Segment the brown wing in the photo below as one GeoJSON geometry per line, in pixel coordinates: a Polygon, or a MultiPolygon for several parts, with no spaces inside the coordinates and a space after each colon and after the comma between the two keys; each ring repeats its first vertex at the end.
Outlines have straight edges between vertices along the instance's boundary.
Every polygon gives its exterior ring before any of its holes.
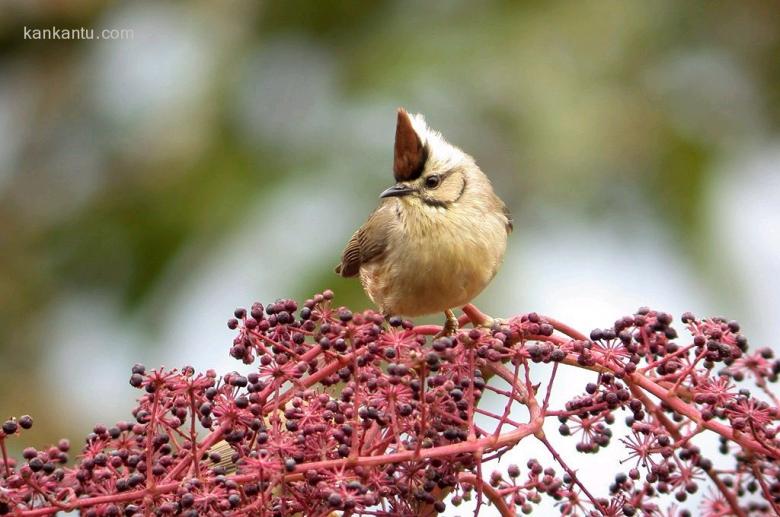
{"type": "Polygon", "coordinates": [[[383,205],[370,215],[365,224],[358,229],[353,235],[343,251],[341,262],[335,269],[336,273],[344,277],[353,277],[359,273],[361,265],[366,264],[382,256],[386,248],[389,228],[393,220],[392,211],[388,205],[383,205]]]}

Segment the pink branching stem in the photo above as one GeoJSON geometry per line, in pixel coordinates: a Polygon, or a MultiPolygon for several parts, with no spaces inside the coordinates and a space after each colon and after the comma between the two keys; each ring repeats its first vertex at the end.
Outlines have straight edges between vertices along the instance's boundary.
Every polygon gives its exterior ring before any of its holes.
{"type": "MultiPolygon", "coordinates": [[[[542,419],[541,411],[535,398],[526,393],[525,397],[527,406],[530,413],[530,418],[529,422],[534,422],[542,419]]],[[[490,372],[500,377],[504,380],[511,383],[514,378],[513,374],[506,367],[501,364],[494,364],[490,363],[487,367],[490,372]]],[[[525,391],[524,387],[523,391],[525,391]]]]}
{"type": "Polygon", "coordinates": [[[775,394],[769,390],[765,383],[760,383],[759,386],[763,393],[765,393],[770,399],[775,406],[776,407],[780,407],[780,398],[778,398],[776,394],[775,394]]]}
{"type": "Polygon", "coordinates": [[[661,364],[668,361],[670,358],[674,358],[687,355],[690,350],[694,348],[694,345],[690,345],[681,348],[673,353],[668,354],[661,358],[655,361],[650,362],[644,367],[638,370],[643,373],[649,371],[651,371],[656,368],[661,364]]]}
{"type": "MultiPolygon", "coordinates": [[[[223,438],[225,432],[232,426],[232,422],[226,420],[222,425],[211,433],[197,446],[197,442],[193,448],[197,451],[197,457],[201,456],[223,438]]],[[[193,456],[186,456],[174,467],[164,479],[163,481],[169,481],[178,477],[190,466],[190,462],[193,456]]]]}
{"type": "Polygon", "coordinates": [[[543,412],[548,408],[549,402],[552,390],[553,383],[555,379],[558,368],[558,364],[557,362],[553,364],[553,368],[547,385],[545,397],[543,403],[543,412]]]}
{"type": "Polygon", "coordinates": [[[5,444],[5,437],[0,435],[0,450],[2,453],[4,468],[5,466],[6,475],[10,476],[11,472],[6,445],[5,444]]]}
{"type": "Polygon", "coordinates": [[[707,351],[705,349],[700,352],[686,369],[682,373],[677,375],[677,379],[672,386],[668,391],[673,394],[674,394],[683,381],[688,378],[691,373],[702,360],[705,356],[707,351]]]}
{"type": "MultiPolygon", "coordinates": [[[[735,434],[731,428],[714,421],[705,421],[697,410],[652,380],[636,373],[626,377],[629,381],[660,399],[674,410],[706,428],[728,439],[737,443],[744,448],[761,454],[774,455],[757,441],[742,434],[735,434]]],[[[598,371],[613,371],[608,368],[602,367],[584,367],[578,364],[575,356],[569,355],[561,362],[568,365],[598,371]]]]}
{"type": "Polygon", "coordinates": [[[474,304],[468,304],[461,308],[468,321],[475,325],[483,325],[488,322],[491,318],[480,311],[474,304]]]}
{"type": "Polygon", "coordinates": [[[59,502],[55,500],[45,491],[31,478],[27,478],[23,481],[29,486],[44,500],[50,505],[63,510],[68,509],[59,502]]]}
{"type": "Polygon", "coordinates": [[[151,414],[149,423],[147,424],[146,443],[146,489],[151,491],[155,484],[155,478],[153,472],[153,455],[154,451],[153,442],[156,432],[156,426],[158,414],[159,398],[159,392],[156,388],[153,394],[153,401],[151,414]]]}
{"type": "Polygon", "coordinates": [[[4,422],[0,436],[0,515],[33,516],[78,510],[87,515],[198,515],[229,514],[370,515],[433,516],[475,492],[477,514],[488,500],[503,517],[527,513],[545,496],[559,502],[562,514],[600,513],[631,516],[661,510],[660,501],[669,492],[682,502],[705,481],[718,490],[705,496],[703,516],[778,512],[780,497],[780,407],[766,383],[777,381],[780,365],[766,348],[750,353],[736,322],[682,315],[694,341],[682,344],[669,314],[643,309],[587,336],[562,322],[530,312],[505,321],[492,318],[470,304],[463,307],[459,331],[449,339],[430,339],[443,328],[384,317],[370,310],[358,314],[332,304],[333,294],[325,291],[302,305],[288,299],[236,311],[227,326],[237,332],[229,353],[246,364],[258,363],[248,376],[232,372],[219,379],[213,370],[196,376],[192,369],[146,371],[142,365],[134,365],[130,385],[146,391],[133,413],[136,422],[94,427],[76,465],[68,467],[68,442],[42,450],[27,448],[19,465],[7,456],[5,441],[33,425],[30,416],[4,422]],[[576,439],[579,453],[597,453],[609,444],[613,427],[622,421],[625,412],[629,434],[621,441],[636,466],[627,474],[618,473],[607,497],[597,498],[582,471],[574,471],[544,429],[555,419],[563,440],[576,439]],[[516,464],[483,477],[484,463],[501,457],[529,435],[541,441],[552,456],[551,467],[529,458],[524,482],[516,464]],[[709,431],[721,436],[722,451],[734,460],[733,468],[715,469],[694,442],[709,431]],[[594,372],[586,386],[561,386],[565,367],[594,372]],[[561,407],[552,402],[552,388],[572,388],[571,398],[561,407]],[[503,399],[495,412],[480,405],[484,393],[503,399]],[[745,380],[753,381],[770,402],[750,396],[745,380]],[[759,504],[742,496],[759,488],[759,504]],[[510,418],[519,403],[527,419],[510,418]],[[495,376],[510,385],[506,390],[493,385],[495,376]],[[199,423],[208,433],[198,441],[199,423]],[[477,426],[474,415],[487,417],[477,426]]]}
{"type": "Polygon", "coordinates": [[[527,394],[526,394],[523,386],[519,384],[513,386],[511,392],[510,390],[506,390],[489,385],[486,386],[486,389],[493,392],[503,396],[512,398],[517,402],[524,405],[527,401],[527,394]]]}
{"type": "Polygon", "coordinates": [[[770,492],[763,474],[755,463],[750,466],[754,476],[754,477],[758,482],[760,486],[765,498],[771,505],[776,515],[780,515],[780,507],[778,506],[770,492]]]}
{"type": "Polygon", "coordinates": [[[426,336],[432,336],[438,334],[442,330],[442,326],[438,325],[420,325],[416,326],[414,330],[416,334],[426,336]]]}
{"type": "MultiPolygon", "coordinates": [[[[299,384],[300,387],[308,387],[316,384],[352,359],[352,355],[340,356],[338,360],[308,377],[299,384]]],[[[214,431],[203,441],[198,454],[202,454],[220,440],[229,425],[227,425],[214,431]]],[[[284,404],[295,396],[295,390],[292,388],[279,397],[276,398],[263,409],[270,412],[274,408],[284,404]]],[[[190,461],[197,456],[194,453],[193,456],[183,459],[169,475],[164,479],[168,480],[174,478],[190,465],[190,461]]],[[[301,360],[309,360],[317,354],[308,353],[309,357],[303,356],[301,360]]],[[[320,352],[321,350],[319,346],[315,346],[310,352],[320,352]]],[[[267,398],[267,396],[264,392],[263,395],[267,398]]]]}
{"type": "MultiPolygon", "coordinates": [[[[422,396],[420,400],[420,411],[421,417],[418,435],[417,436],[415,454],[419,455],[421,449],[427,421],[428,413],[427,411],[428,407],[425,396],[422,396]]],[[[426,380],[425,371],[425,366],[421,365],[419,372],[419,381],[422,388],[424,388],[426,380]]],[[[424,389],[420,390],[424,393],[424,389]]]]}
{"type": "MultiPolygon", "coordinates": [[[[469,434],[468,439],[471,440],[475,438],[474,421],[474,410],[475,404],[471,402],[468,406],[467,423],[469,434]]],[[[468,371],[476,371],[475,351],[473,347],[468,347],[468,371]]],[[[474,383],[470,382],[468,386],[468,401],[474,401],[474,383]]]]}
{"type": "MultiPolygon", "coordinates": [[[[360,424],[358,414],[361,406],[360,389],[360,376],[354,376],[355,387],[353,401],[353,426],[357,429],[360,424]]],[[[351,461],[360,454],[359,442],[360,438],[359,433],[354,432],[352,436],[352,443],[351,452],[349,457],[351,461]]],[[[353,348],[352,359],[353,357],[353,367],[357,373],[359,370],[357,360],[357,351],[354,350],[355,346],[354,341],[350,339],[350,343],[353,348]]]]}
{"type": "Polygon", "coordinates": [[[572,327],[557,320],[548,316],[543,316],[543,319],[549,323],[556,330],[575,340],[586,340],[589,338],[583,334],[572,327]]]}
{"type": "Polygon", "coordinates": [[[197,417],[198,419],[197,412],[195,394],[192,386],[190,386],[188,393],[190,404],[191,417],[190,418],[190,440],[192,456],[193,472],[196,477],[200,478],[200,474],[198,450],[197,443],[198,445],[198,435],[196,427],[197,417]]]}
{"type": "Polygon", "coordinates": [[[499,421],[494,432],[495,437],[499,436],[503,427],[504,423],[511,423],[509,417],[513,403],[516,399],[517,395],[518,378],[519,374],[520,364],[518,361],[514,366],[513,375],[513,379],[511,383],[512,390],[507,399],[508,399],[504,407],[503,415],[498,417],[499,421]]]}
{"type": "Polygon", "coordinates": [[[479,514],[480,509],[483,502],[483,495],[485,491],[485,484],[482,472],[482,465],[484,452],[481,448],[475,452],[475,459],[477,463],[477,473],[475,477],[475,486],[477,494],[477,498],[475,510],[475,514],[479,514]]]}
{"type": "Polygon", "coordinates": [[[704,420],[699,412],[691,406],[667,391],[666,389],[656,384],[651,380],[638,374],[633,374],[628,377],[632,383],[638,385],[646,391],[660,399],[675,411],[687,417],[696,423],[728,439],[737,443],[745,449],[770,456],[775,456],[772,451],[768,450],[755,440],[741,433],[737,434],[730,428],[713,420],[708,421],[704,420]]]}
{"type": "MultiPolygon", "coordinates": [[[[518,422],[508,417],[506,414],[500,415],[494,413],[477,407],[474,411],[477,414],[481,414],[489,417],[493,419],[497,420],[499,425],[503,424],[518,425],[518,422]]],[[[501,434],[493,432],[495,437],[501,434]]]]}
{"type": "MultiPolygon", "coordinates": [[[[340,356],[326,367],[320,370],[316,373],[308,377],[304,380],[296,380],[293,386],[288,389],[281,395],[276,397],[265,405],[264,412],[272,409],[279,405],[284,404],[294,397],[298,389],[314,385],[341,367],[349,364],[353,359],[352,353],[340,356]]],[[[280,387],[278,383],[274,382],[259,395],[260,400],[267,400],[269,396],[276,393],[280,387]]]]}
{"type": "MultiPolygon", "coordinates": [[[[540,428],[540,421],[517,426],[513,431],[503,434],[497,440],[491,436],[429,449],[421,449],[418,453],[414,451],[409,451],[378,456],[357,457],[349,463],[356,466],[373,466],[385,464],[406,462],[415,459],[441,458],[464,453],[469,453],[482,448],[496,449],[503,446],[516,444],[524,438],[538,432],[540,428]]],[[[304,472],[308,470],[328,469],[342,465],[344,460],[326,460],[326,461],[301,464],[295,467],[295,472],[304,472]]],[[[251,476],[247,477],[235,476],[236,481],[246,481],[256,479],[251,476]]]]}
{"type": "Polygon", "coordinates": [[[549,442],[543,434],[537,437],[545,446],[554,458],[568,474],[572,480],[588,498],[596,509],[603,514],[607,515],[602,504],[597,500],[594,497],[581,482],[574,471],[568,466],[559,454],[549,442]]]}
{"type": "MultiPolygon", "coordinates": [[[[635,386],[630,386],[630,390],[657,419],[676,441],[681,441],[682,437],[677,427],[658,407],[647,395],[635,386]]],[[[725,497],[732,512],[739,517],[746,517],[745,512],[741,509],[735,496],[726,486],[715,471],[714,469],[709,469],[705,471],[712,480],[721,494],[725,497]]]]}

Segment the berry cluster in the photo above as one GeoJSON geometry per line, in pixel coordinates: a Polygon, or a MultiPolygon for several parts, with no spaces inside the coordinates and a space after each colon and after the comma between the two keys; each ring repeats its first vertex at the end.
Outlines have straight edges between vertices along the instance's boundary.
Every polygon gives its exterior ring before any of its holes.
{"type": "Polygon", "coordinates": [[[492,504],[503,517],[530,512],[546,498],[565,515],[641,515],[672,511],[708,486],[694,513],[711,516],[779,513],[780,502],[780,441],[777,436],[778,400],[769,388],[780,368],[768,348],[751,354],[736,322],[683,315],[682,321],[692,336],[689,344],[680,339],[669,314],[643,309],[587,336],[553,319],[530,313],[486,327],[490,320],[471,305],[464,307],[460,332],[439,338],[440,328],[334,306],[332,292],[326,291],[300,305],[289,299],[237,309],[227,326],[236,332],[229,354],[249,367],[249,371],[225,373],[133,367],[129,384],[142,391],[131,421],[93,428],[75,464],[69,464],[67,440],[45,450],[24,449],[20,463],[8,456],[6,442],[33,424],[29,416],[5,422],[0,433],[0,515],[37,516],[78,509],[84,516],[223,515],[434,515],[472,499],[478,511],[492,504]],[[593,493],[552,442],[575,439],[578,453],[594,454],[610,446],[624,447],[625,473],[618,467],[610,490],[593,493]],[[537,440],[549,453],[544,466],[537,458],[484,476],[484,463],[502,456],[523,440],[537,440]],[[559,408],[551,405],[551,395],[562,367],[592,371],[592,379],[559,408]],[[721,452],[732,460],[727,468],[715,468],[696,442],[709,433],[721,438],[721,452]],[[544,426],[548,420],[558,427],[559,439],[544,426]],[[737,383],[754,385],[756,394],[737,383]]]}

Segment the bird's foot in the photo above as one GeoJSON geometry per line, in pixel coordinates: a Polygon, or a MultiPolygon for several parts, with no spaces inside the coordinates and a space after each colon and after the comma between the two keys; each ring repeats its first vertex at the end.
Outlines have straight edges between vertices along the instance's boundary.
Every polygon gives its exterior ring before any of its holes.
{"type": "Polygon", "coordinates": [[[443,337],[448,337],[454,335],[459,329],[459,323],[457,318],[451,310],[445,311],[446,321],[441,331],[437,333],[433,338],[436,339],[443,337]]]}

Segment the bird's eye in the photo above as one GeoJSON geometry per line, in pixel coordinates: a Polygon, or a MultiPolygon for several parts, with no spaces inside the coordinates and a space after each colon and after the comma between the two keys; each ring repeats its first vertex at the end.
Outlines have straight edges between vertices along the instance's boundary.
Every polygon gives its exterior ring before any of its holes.
{"type": "Polygon", "coordinates": [[[439,175],[430,175],[432,176],[428,176],[425,180],[425,187],[429,189],[433,189],[439,186],[441,180],[439,175]]]}

